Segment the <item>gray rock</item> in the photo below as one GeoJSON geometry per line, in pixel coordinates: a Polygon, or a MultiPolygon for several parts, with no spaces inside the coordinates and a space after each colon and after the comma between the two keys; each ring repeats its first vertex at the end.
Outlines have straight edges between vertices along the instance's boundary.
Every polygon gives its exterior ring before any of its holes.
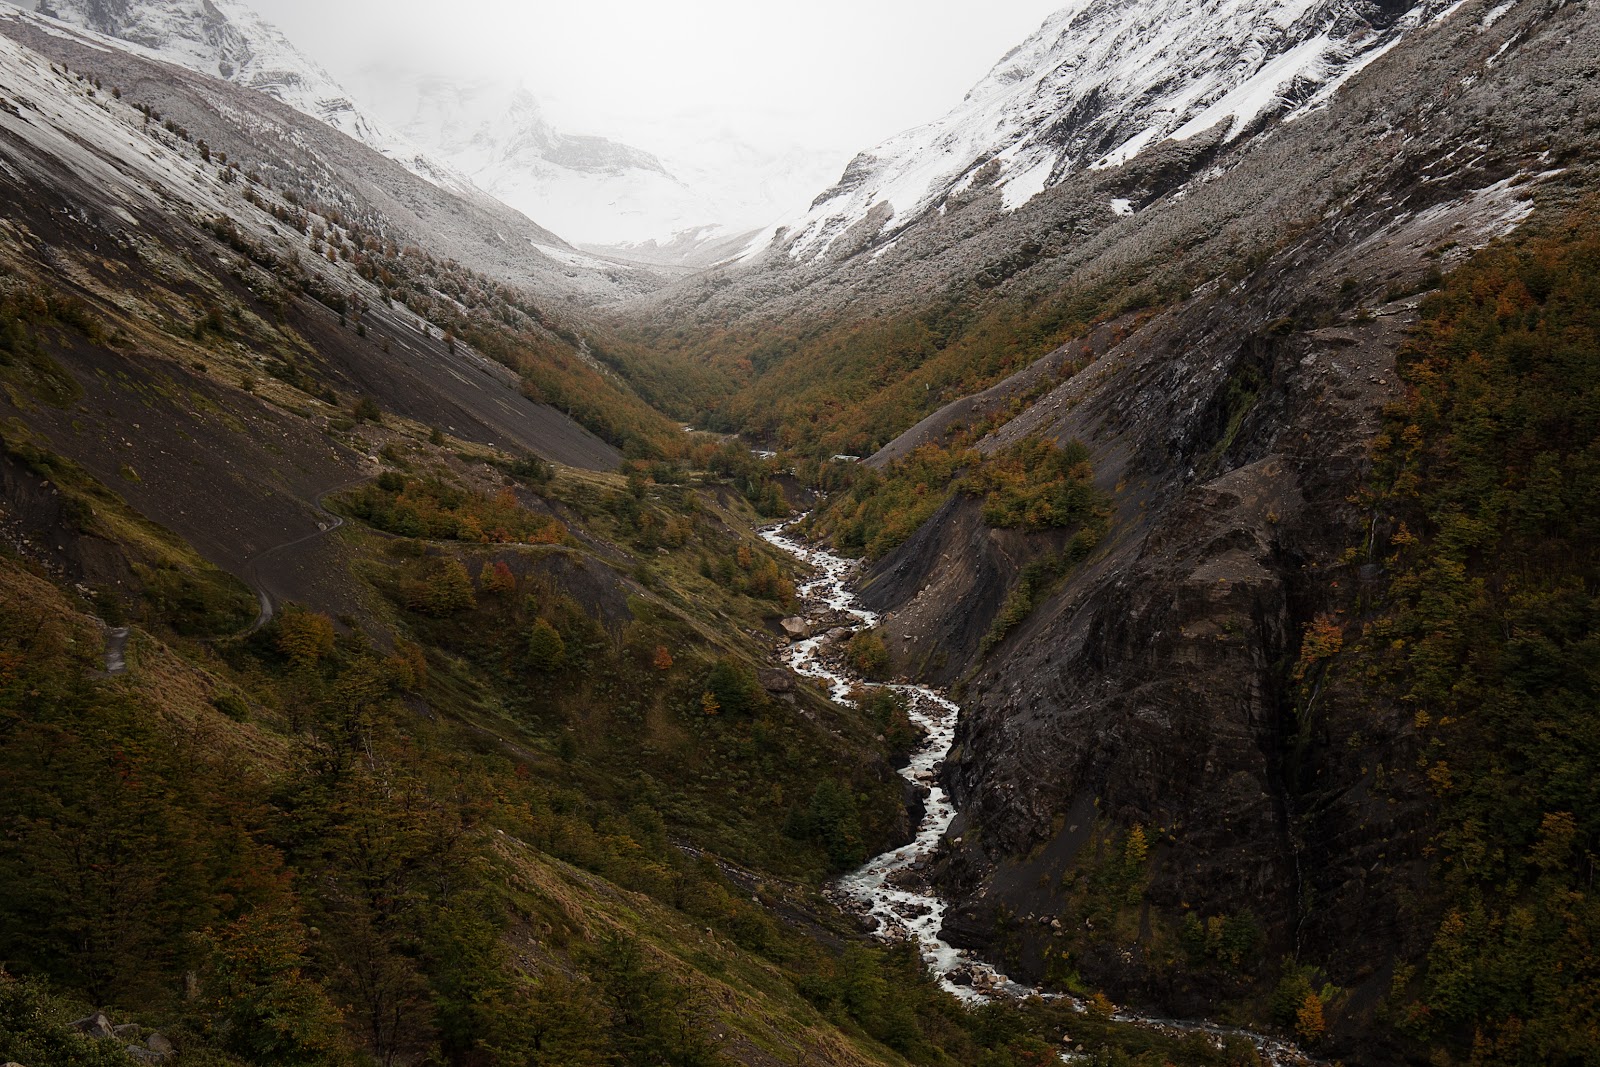
{"type": "Polygon", "coordinates": [[[175,1047],[171,1041],[163,1035],[158,1032],[150,1034],[146,1041],[147,1047],[152,1051],[164,1057],[174,1055],[176,1051],[175,1047]]]}
{"type": "Polygon", "coordinates": [[[795,679],[793,674],[786,669],[771,668],[759,670],[758,679],[763,689],[769,693],[778,694],[785,694],[793,691],[795,687],[795,679]]]}
{"type": "Polygon", "coordinates": [[[75,1021],[71,1025],[79,1031],[92,1038],[99,1039],[107,1039],[115,1036],[115,1029],[107,1015],[102,1012],[97,1012],[89,1016],[75,1021]]]}
{"type": "Polygon", "coordinates": [[[782,619],[781,626],[785,633],[792,640],[802,640],[811,635],[812,631],[811,624],[804,618],[796,616],[782,619]]]}

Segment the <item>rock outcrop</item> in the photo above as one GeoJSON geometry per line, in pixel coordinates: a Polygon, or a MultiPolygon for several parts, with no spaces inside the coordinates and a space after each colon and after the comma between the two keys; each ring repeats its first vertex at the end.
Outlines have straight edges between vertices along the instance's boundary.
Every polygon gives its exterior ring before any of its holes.
{"type": "Polygon", "coordinates": [[[163,1063],[173,1058],[177,1051],[170,1039],[160,1033],[135,1024],[113,1024],[106,1012],[98,1011],[72,1023],[72,1027],[90,1039],[101,1041],[116,1041],[122,1043],[124,1051],[132,1061],[143,1063],[163,1063]]]}

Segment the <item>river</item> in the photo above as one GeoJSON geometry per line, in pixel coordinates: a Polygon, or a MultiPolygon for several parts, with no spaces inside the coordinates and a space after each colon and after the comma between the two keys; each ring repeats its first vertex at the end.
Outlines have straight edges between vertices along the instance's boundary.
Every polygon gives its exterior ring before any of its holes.
{"type": "MultiPolygon", "coordinates": [[[[824,683],[834,701],[851,705],[850,693],[859,688],[891,688],[907,698],[911,719],[926,734],[901,774],[926,790],[924,816],[911,843],[882,853],[837,881],[832,892],[845,908],[876,919],[876,936],[886,940],[911,939],[943,987],[966,1003],[981,1003],[999,998],[1032,996],[1065,997],[1014,982],[986,962],[940,938],[947,905],[923,874],[957,811],[938,778],[938,768],[952,747],[960,708],[941,692],[919,685],[870,683],[848,674],[841,653],[850,631],[878,626],[879,616],[861,606],[848,584],[861,562],[834,555],[792,535],[802,517],[761,530],[763,539],[809,566],[814,574],[796,589],[806,618],[815,628],[813,635],[789,644],[782,656],[794,673],[824,683]]],[[[1201,1021],[1175,1020],[1117,1011],[1115,1020],[1180,1033],[1204,1032],[1218,1039],[1237,1035],[1253,1042],[1267,1064],[1282,1067],[1317,1063],[1294,1045],[1270,1036],[1201,1021]]]]}

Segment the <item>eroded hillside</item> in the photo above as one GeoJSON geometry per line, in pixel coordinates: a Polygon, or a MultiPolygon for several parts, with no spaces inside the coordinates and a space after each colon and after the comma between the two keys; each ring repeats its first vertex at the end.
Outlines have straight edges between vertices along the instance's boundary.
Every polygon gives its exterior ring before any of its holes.
{"type": "MultiPolygon", "coordinates": [[[[1545,808],[1492,846],[1448,819],[1461,786],[1442,740],[1419,745],[1448,686],[1396,702],[1385,665],[1345,671],[1336,704],[1322,677],[1391,596],[1417,597],[1415,583],[1389,587],[1392,519],[1371,507],[1372,453],[1401,432],[1392,413],[1425,386],[1403,354],[1436,286],[1474,285],[1499,243],[1526,231],[1556,243],[1591,212],[1596,26],[1583,4],[1462,4],[1416,31],[1307,113],[1227,143],[1199,138],[1150,146],[1128,162],[1069,175],[1016,210],[978,190],[878,242],[882,219],[863,221],[859,246],[840,236],[818,261],[782,256],[702,281],[695,294],[638,320],[637,334],[722,365],[730,381],[704,408],[755,435],[814,454],[871,453],[870,470],[819,475],[833,493],[812,529],[875,561],[860,585],[897,671],[957,685],[964,718],[945,776],[961,805],[940,875],[957,898],[945,936],[983,949],[1011,973],[1188,1015],[1230,1012],[1312,1036],[1334,1055],[1381,1063],[1463,1051],[1481,1033],[1486,1056],[1537,1063],[1594,1049],[1593,1039],[1558,1033],[1566,995],[1528,993],[1534,963],[1507,973],[1487,945],[1572,975],[1586,964],[1508,946],[1518,916],[1543,915],[1518,866],[1471,869],[1461,850],[1532,847],[1591,809],[1586,800],[1544,786],[1536,757],[1475,765],[1474,782],[1503,800],[1533,789],[1545,808]],[[1007,486],[972,474],[1007,450],[1038,441],[1082,445],[1095,483],[1112,503],[1107,529],[1085,553],[1072,526],[1041,511],[1020,522],[1005,518],[1007,486]],[[1452,983],[1503,981],[1501,996],[1468,998],[1452,983]]],[[[1485,709],[1454,691],[1451,719],[1481,762],[1485,709]]],[[[1573,443],[1554,428],[1515,447],[1558,456],[1573,443]]],[[[1471,552],[1455,558],[1468,585],[1501,565],[1471,552]]],[[[1589,714],[1575,697],[1552,730],[1585,733],[1589,714]]],[[[1564,314],[1536,295],[1515,314],[1564,314]]],[[[1559,507],[1580,515],[1594,503],[1567,493],[1559,507]]],[[[1566,929],[1582,944],[1582,908],[1566,929]]]]}
{"type": "MultiPolygon", "coordinates": [[[[34,1067],[159,1056],[158,1030],[193,1063],[894,1064],[1259,1063],[1267,1045],[1240,1033],[1164,1031],[1114,1016],[1114,1005],[1268,1030],[1345,1063],[1588,1062],[1596,1056],[1592,640],[1594,194],[1600,28],[1585,2],[1468,0],[1455,6],[1310,5],[1342,27],[1324,71],[1247,120],[1102,159],[1150,108],[1046,114],[1015,143],[1082,149],[1033,197],[1011,196],[983,157],[911,219],[866,203],[817,256],[784,245],[677,283],[577,252],[503,206],[434,185],[272,101],[19,14],[0,21],[0,787],[13,803],[0,817],[0,1054],[34,1067]],[[922,800],[896,772],[916,734],[892,689],[848,705],[779,667],[795,633],[841,634],[837,611],[796,602],[797,567],[757,531],[805,508],[805,531],[867,561],[857,587],[882,626],[825,653],[844,669],[947,686],[963,710],[942,779],[961,809],[933,860],[906,877],[949,895],[943,936],[1053,996],[978,1006],[940,986],[909,945],[880,945],[824,893],[829,879],[913,835],[922,800]],[[96,1047],[65,1023],[94,1006],[130,1027],[96,1047]]],[[[1268,60],[1323,23],[1274,17],[1268,60]]]]}

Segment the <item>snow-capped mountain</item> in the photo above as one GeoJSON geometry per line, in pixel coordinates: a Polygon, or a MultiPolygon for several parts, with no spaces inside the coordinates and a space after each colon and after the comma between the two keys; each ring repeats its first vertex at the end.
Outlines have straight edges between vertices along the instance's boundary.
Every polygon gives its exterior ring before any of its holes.
{"type": "Polygon", "coordinates": [[[898,135],[855,157],[836,184],[817,197],[805,215],[788,223],[784,246],[796,259],[821,256],[838,237],[851,231],[853,245],[897,232],[957,194],[988,184],[1000,189],[1006,209],[1015,209],[1078,168],[1115,166],[1168,139],[1183,140],[1206,134],[1224,143],[1315,106],[1347,79],[1395,45],[1404,35],[1460,6],[1457,0],[1161,0],[1135,4],[1120,0],[1074,0],[1048,18],[1038,31],[1006,56],[944,118],[898,135]]]}
{"type": "Polygon", "coordinates": [[[402,138],[362,110],[326,70],[296,48],[280,31],[238,0],[38,0],[37,13],[132,45],[148,56],[260,91],[400,161],[416,153],[402,138]]]}
{"type": "Polygon", "coordinates": [[[372,68],[361,77],[366,97],[377,101],[383,117],[411,141],[422,145],[497,199],[543,222],[572,241],[602,245],[629,241],[714,220],[716,207],[693,195],[653,154],[603,137],[565,133],[548,120],[537,98],[521,85],[487,80],[468,81],[385,68],[372,68]]]}
{"type": "Polygon", "coordinates": [[[695,161],[677,164],[613,139],[559,130],[545,115],[538,100],[518,83],[502,80],[464,81],[398,69],[372,68],[355,76],[352,92],[242,0],[35,0],[36,12],[116,41],[147,56],[257,90],[368,145],[426,179],[464,196],[490,195],[573,242],[666,264],[687,265],[780,217],[820,183],[837,163],[819,169],[817,158],[763,153],[736,142],[686,156],[695,161]]]}
{"type": "Polygon", "coordinates": [[[651,154],[601,137],[569,134],[556,130],[544,117],[537,99],[519,87],[508,91],[488,82],[461,84],[439,78],[410,75],[373,79],[365,98],[381,101],[377,108],[355,102],[357,98],[271,24],[240,0],[40,0],[37,13],[109,38],[149,56],[259,91],[368,145],[426,179],[460,194],[487,193],[569,239],[603,245],[665,235],[717,220],[716,206],[678,182],[651,154]]]}
{"type": "Polygon", "coordinates": [[[761,228],[795,207],[837,163],[830,159],[820,170],[815,156],[763,152],[731,136],[709,140],[686,130],[667,131],[663,138],[677,143],[669,158],[607,138],[564,132],[548,117],[537,98],[517,81],[491,79],[467,80],[375,65],[352,81],[363,98],[374,101],[380,118],[472,180],[480,188],[580,244],[635,253],[660,262],[682,262],[694,252],[761,228]]]}
{"type": "Polygon", "coordinates": [[[172,134],[179,130],[270,185],[293,193],[300,201],[333,208],[377,232],[389,233],[400,244],[415,244],[472,267],[549,294],[566,294],[584,304],[659,286],[658,275],[583,252],[441,165],[431,175],[389,157],[272,96],[174,63],[152,50],[0,1],[0,34],[120,87],[128,99],[159,110],[172,134]],[[454,174],[457,185],[438,180],[437,173],[454,174]]]}
{"type": "Polygon", "coordinates": [[[425,179],[461,195],[477,195],[470,182],[457,171],[431,155],[365,110],[323,67],[299,50],[281,31],[239,0],[36,0],[36,13],[108,38],[143,55],[258,91],[375,149],[425,179]]]}

